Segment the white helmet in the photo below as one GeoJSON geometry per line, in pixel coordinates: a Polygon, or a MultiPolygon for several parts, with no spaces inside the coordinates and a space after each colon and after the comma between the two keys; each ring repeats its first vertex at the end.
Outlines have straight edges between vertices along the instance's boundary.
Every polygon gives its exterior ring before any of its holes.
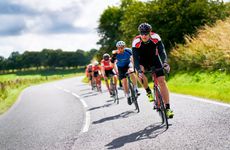
{"type": "Polygon", "coordinates": [[[95,66],[99,64],[98,61],[95,61],[94,64],[95,66]]]}
{"type": "Polygon", "coordinates": [[[126,45],[124,41],[119,41],[116,43],[116,47],[124,47],[126,45]]]}

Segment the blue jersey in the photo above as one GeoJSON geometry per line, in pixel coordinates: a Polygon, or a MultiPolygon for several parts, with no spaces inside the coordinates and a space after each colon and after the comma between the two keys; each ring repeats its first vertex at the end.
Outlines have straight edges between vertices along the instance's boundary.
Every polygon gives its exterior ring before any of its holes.
{"type": "Polygon", "coordinates": [[[125,48],[123,53],[118,54],[117,52],[114,56],[116,57],[117,61],[117,63],[116,63],[118,67],[125,67],[129,65],[130,61],[130,57],[132,56],[132,52],[130,48],[125,48]]]}

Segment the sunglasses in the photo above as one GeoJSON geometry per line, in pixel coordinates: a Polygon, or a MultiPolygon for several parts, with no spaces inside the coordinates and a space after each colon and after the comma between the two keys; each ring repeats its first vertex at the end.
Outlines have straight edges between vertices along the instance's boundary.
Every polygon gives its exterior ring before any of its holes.
{"type": "Polygon", "coordinates": [[[151,34],[148,32],[142,32],[139,34],[147,36],[147,35],[151,34]]]}

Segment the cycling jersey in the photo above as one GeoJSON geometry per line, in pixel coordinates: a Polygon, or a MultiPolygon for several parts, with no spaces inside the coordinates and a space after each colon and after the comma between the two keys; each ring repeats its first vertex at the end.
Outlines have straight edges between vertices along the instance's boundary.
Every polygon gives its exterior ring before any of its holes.
{"type": "Polygon", "coordinates": [[[109,70],[113,69],[113,65],[111,63],[111,59],[107,60],[107,61],[103,59],[102,61],[101,59],[101,67],[105,68],[103,69],[105,70],[109,70]]]}
{"type": "Polygon", "coordinates": [[[92,69],[93,72],[96,72],[101,71],[101,67],[99,66],[93,66],[92,69]]]}
{"type": "Polygon", "coordinates": [[[157,68],[161,68],[163,63],[166,62],[167,62],[167,57],[164,46],[159,35],[153,32],[151,32],[149,41],[145,42],[142,41],[141,36],[141,35],[136,36],[133,41],[132,44],[133,57],[134,61],[135,68],[139,71],[141,70],[140,67],[141,64],[142,66],[143,64],[144,68],[149,68],[153,66],[154,66],[157,68]]]}
{"type": "Polygon", "coordinates": [[[123,53],[118,53],[116,50],[115,52],[112,56],[112,59],[111,61],[113,64],[116,59],[117,61],[116,63],[118,67],[124,67],[129,65],[130,61],[130,57],[132,56],[132,52],[130,48],[125,48],[123,53]]]}

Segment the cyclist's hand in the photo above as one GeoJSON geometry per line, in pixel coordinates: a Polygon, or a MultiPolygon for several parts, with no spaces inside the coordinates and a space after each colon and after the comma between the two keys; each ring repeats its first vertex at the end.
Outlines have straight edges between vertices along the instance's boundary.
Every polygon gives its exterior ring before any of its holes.
{"type": "Polygon", "coordinates": [[[171,72],[170,71],[170,67],[168,63],[164,63],[163,65],[166,72],[167,73],[171,72]]]}
{"type": "Polygon", "coordinates": [[[142,71],[138,71],[138,77],[141,79],[143,79],[143,72],[142,71]]]}

